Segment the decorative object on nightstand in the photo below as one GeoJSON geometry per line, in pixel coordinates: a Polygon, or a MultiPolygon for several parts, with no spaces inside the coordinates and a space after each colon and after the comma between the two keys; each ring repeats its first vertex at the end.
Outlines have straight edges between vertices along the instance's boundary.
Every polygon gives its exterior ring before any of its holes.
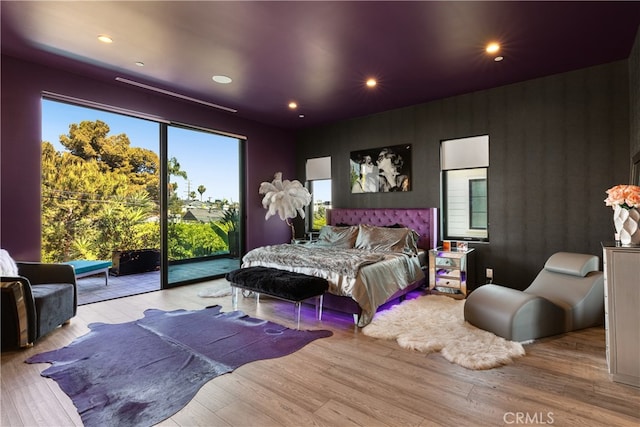
{"type": "Polygon", "coordinates": [[[640,324],[640,312],[638,308],[640,304],[640,246],[634,247],[622,247],[616,246],[612,243],[603,243],[604,294],[605,304],[606,353],[609,372],[613,381],[640,387],[640,334],[637,329],[640,324]]]}
{"type": "Polygon", "coordinates": [[[265,216],[265,220],[269,218],[277,213],[281,219],[287,223],[292,230],[291,242],[295,241],[295,227],[289,220],[294,218],[299,214],[304,220],[305,216],[304,208],[311,202],[311,195],[307,189],[297,180],[282,180],[282,172],[276,172],[273,182],[262,182],[259,189],[259,194],[265,195],[262,201],[263,207],[268,210],[265,216]]]}
{"type": "Polygon", "coordinates": [[[429,250],[429,288],[432,293],[449,296],[458,299],[462,299],[466,298],[468,291],[468,285],[475,286],[474,279],[474,254],[475,249],[459,250],[444,250],[439,248],[429,250]]]}
{"type": "Polygon", "coordinates": [[[618,237],[622,245],[636,245],[640,244],[640,186],[632,185],[617,185],[606,191],[608,196],[604,201],[607,206],[611,206],[614,211],[613,219],[616,232],[616,241],[618,237]]]}

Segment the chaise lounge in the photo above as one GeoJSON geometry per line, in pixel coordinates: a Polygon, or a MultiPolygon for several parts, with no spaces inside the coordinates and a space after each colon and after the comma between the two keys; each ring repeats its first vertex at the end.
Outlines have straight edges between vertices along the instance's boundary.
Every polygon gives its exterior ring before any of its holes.
{"type": "Polygon", "coordinates": [[[590,327],[602,324],[604,319],[604,274],[599,270],[599,260],[597,256],[564,252],[558,252],[548,259],[543,269],[526,290],[521,291],[494,284],[483,285],[469,295],[465,303],[464,312],[465,320],[477,327],[491,332],[506,339],[521,342],[590,327]]]}

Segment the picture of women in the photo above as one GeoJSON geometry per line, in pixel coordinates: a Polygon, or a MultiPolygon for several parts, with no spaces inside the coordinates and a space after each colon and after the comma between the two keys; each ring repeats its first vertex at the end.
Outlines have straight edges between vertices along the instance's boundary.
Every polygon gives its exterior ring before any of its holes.
{"type": "Polygon", "coordinates": [[[359,193],[405,191],[410,191],[410,172],[411,158],[410,145],[400,145],[396,146],[365,150],[351,153],[350,164],[351,162],[351,187],[352,193],[359,193]]]}

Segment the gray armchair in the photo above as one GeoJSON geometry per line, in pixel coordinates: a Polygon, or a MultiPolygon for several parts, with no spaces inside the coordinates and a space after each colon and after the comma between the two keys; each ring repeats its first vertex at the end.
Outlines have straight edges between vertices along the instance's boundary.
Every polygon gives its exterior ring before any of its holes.
{"type": "Polygon", "coordinates": [[[73,266],[65,264],[49,264],[33,262],[17,262],[18,270],[18,277],[1,277],[1,340],[2,350],[31,346],[38,339],[59,326],[68,323],[77,313],[77,290],[76,279],[73,266]]]}
{"type": "Polygon", "coordinates": [[[526,290],[521,291],[493,284],[483,285],[471,293],[465,302],[464,313],[465,320],[475,326],[510,340],[522,342],[599,325],[604,322],[604,275],[599,269],[599,259],[595,255],[559,252],[550,257],[531,285],[526,290]]]}

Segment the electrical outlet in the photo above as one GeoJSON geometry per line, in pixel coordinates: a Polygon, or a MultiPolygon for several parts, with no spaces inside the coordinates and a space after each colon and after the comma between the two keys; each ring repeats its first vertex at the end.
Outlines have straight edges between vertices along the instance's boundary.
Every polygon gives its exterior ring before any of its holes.
{"type": "Polygon", "coordinates": [[[486,278],[489,279],[493,279],[493,269],[491,268],[486,268],[486,278]]]}

